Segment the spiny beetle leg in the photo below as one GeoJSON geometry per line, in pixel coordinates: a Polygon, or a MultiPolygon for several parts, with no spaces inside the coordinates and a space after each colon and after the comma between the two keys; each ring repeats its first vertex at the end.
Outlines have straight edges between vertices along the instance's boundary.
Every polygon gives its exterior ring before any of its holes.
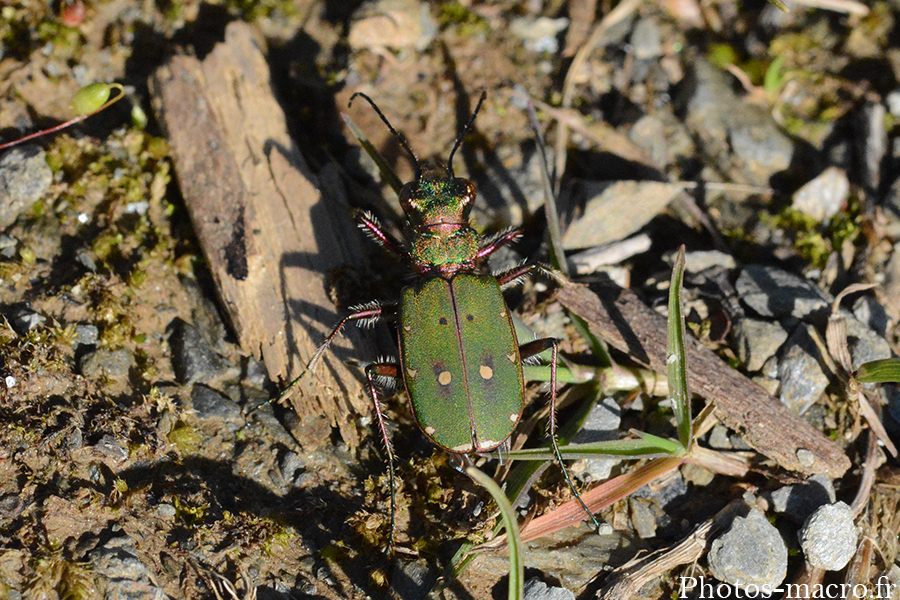
{"type": "Polygon", "coordinates": [[[322,355],[347,323],[351,321],[357,321],[361,326],[371,324],[383,317],[386,313],[391,314],[397,309],[392,305],[383,306],[377,300],[350,308],[355,312],[343,318],[340,322],[326,338],[316,351],[299,376],[290,382],[286,388],[279,393],[277,397],[270,399],[251,410],[251,413],[264,407],[274,402],[278,403],[288,398],[302,379],[309,373],[313,371],[322,355]]]}
{"type": "Polygon", "coordinates": [[[517,228],[513,228],[501,233],[487,242],[484,246],[480,247],[476,255],[476,257],[480,259],[488,256],[503,246],[518,238],[521,234],[521,230],[517,228]]]}
{"type": "Polygon", "coordinates": [[[552,347],[551,371],[551,401],[549,421],[549,435],[554,454],[568,485],[574,496],[593,523],[595,531],[600,531],[600,523],[584,502],[576,488],[564,463],[558,445],[556,430],[557,394],[556,392],[557,382],[558,348],[558,341],[554,338],[543,338],[520,345],[520,356],[522,360],[536,355],[552,347]]]}
{"type": "Polygon", "coordinates": [[[520,282],[535,270],[539,271],[550,278],[559,283],[566,283],[568,280],[562,273],[548,266],[538,263],[521,265],[500,273],[496,275],[498,283],[503,290],[520,282]]]}
{"type": "Polygon", "coordinates": [[[400,366],[392,363],[371,363],[365,369],[367,384],[367,388],[372,399],[380,432],[381,432],[387,456],[390,488],[390,523],[388,545],[388,555],[393,551],[396,506],[395,493],[395,460],[392,445],[386,428],[384,416],[382,411],[377,389],[379,385],[375,382],[379,378],[388,377],[396,379],[400,377],[400,366]]]}
{"type": "Polygon", "coordinates": [[[403,257],[408,255],[402,243],[392,235],[383,229],[377,218],[371,213],[367,211],[357,211],[355,217],[359,226],[368,236],[379,244],[392,254],[398,257],[403,257]]]}

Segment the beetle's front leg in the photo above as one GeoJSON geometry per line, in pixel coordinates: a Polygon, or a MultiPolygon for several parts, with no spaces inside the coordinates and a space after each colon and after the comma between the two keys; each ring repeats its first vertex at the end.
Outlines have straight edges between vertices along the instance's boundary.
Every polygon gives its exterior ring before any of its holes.
{"type": "Polygon", "coordinates": [[[388,461],[388,465],[390,488],[390,524],[388,546],[388,553],[392,549],[394,541],[394,534],[396,505],[395,494],[395,460],[392,445],[387,430],[378,394],[377,387],[384,387],[383,379],[388,377],[398,381],[400,377],[400,366],[394,363],[382,363],[370,363],[365,370],[368,391],[372,399],[379,427],[384,443],[388,461]]]}
{"type": "Polygon", "coordinates": [[[564,463],[559,449],[556,430],[557,394],[556,390],[557,382],[558,350],[558,340],[554,338],[543,338],[523,344],[519,347],[520,357],[523,362],[529,358],[533,357],[552,347],[550,387],[551,385],[551,401],[548,430],[552,448],[557,461],[563,473],[565,479],[571,491],[593,523],[595,530],[599,531],[600,523],[586,505],[572,482],[569,472],[564,463]]]}
{"type": "Polygon", "coordinates": [[[520,283],[534,271],[538,271],[543,274],[549,277],[558,283],[564,283],[568,280],[562,273],[548,266],[538,263],[533,263],[518,266],[502,272],[494,274],[502,290],[520,283]]]}

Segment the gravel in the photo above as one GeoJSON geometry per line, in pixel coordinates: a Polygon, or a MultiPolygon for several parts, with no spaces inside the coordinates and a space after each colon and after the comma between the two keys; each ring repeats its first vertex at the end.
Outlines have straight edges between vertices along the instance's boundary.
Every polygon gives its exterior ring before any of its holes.
{"type": "Polygon", "coordinates": [[[779,532],[758,509],[753,508],[746,517],[736,517],[727,531],[712,542],[708,556],[709,566],[713,576],[722,581],[746,590],[750,586],[773,589],[779,586],[786,576],[787,568],[787,548],[779,532]]]}
{"type": "Polygon", "coordinates": [[[812,566],[826,570],[837,571],[843,569],[854,555],[857,547],[858,533],[850,507],[844,502],[823,505],[810,515],[799,532],[799,541],[807,560],[812,566]]]}

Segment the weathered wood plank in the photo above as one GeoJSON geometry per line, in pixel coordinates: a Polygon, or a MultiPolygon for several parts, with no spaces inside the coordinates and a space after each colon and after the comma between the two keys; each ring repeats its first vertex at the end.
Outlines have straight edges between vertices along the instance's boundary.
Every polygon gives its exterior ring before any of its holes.
{"type": "MultiPolygon", "coordinates": [[[[170,141],[179,185],[222,301],[243,348],[263,360],[271,378],[285,382],[297,376],[340,315],[327,297],[326,278],[330,269],[360,261],[359,237],[352,222],[336,202],[322,194],[317,180],[289,136],[285,116],[274,95],[263,50],[248,25],[236,21],[228,26],[225,38],[202,60],[186,55],[173,56],[152,78],[154,107],[170,141]]],[[[333,353],[327,353],[315,376],[308,379],[291,401],[301,418],[324,415],[351,444],[358,435],[348,413],[369,411],[369,404],[361,385],[359,370],[351,370],[339,359],[355,356],[352,348],[360,342],[356,327],[349,327],[346,336],[335,341],[333,353]]]]}

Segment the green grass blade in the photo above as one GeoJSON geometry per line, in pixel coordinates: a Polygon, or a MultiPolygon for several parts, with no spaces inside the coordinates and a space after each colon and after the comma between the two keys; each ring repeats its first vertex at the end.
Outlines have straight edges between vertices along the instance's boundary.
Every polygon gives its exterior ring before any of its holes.
{"type": "Polygon", "coordinates": [[[668,325],[667,370],[669,393],[673,403],[678,432],[678,438],[685,449],[689,449],[692,442],[692,430],[691,401],[687,385],[686,355],[684,337],[684,317],[681,296],[685,260],[684,253],[684,245],[677,252],[670,285],[668,325]]]}
{"type": "Polygon", "coordinates": [[[359,143],[376,164],[382,177],[398,195],[403,184],[391,168],[384,160],[378,151],[372,144],[363,132],[348,115],[342,113],[342,117],[345,123],[359,143]]]}
{"type": "Polygon", "coordinates": [[[900,359],[891,358],[893,359],[885,359],[868,362],[861,365],[855,377],[861,382],[868,383],[879,383],[900,382],[900,359]]]}
{"type": "MultiPolygon", "coordinates": [[[[578,459],[606,457],[651,458],[663,456],[675,456],[683,453],[684,449],[678,441],[663,438],[640,432],[641,437],[634,439],[612,440],[580,444],[570,444],[559,448],[561,456],[567,459],[578,459]]],[[[515,460],[553,460],[553,453],[547,448],[533,448],[512,451],[508,453],[509,458],[515,460]]]]}
{"type": "Polygon", "coordinates": [[[468,467],[465,472],[487,490],[492,496],[499,507],[509,543],[509,560],[510,564],[508,600],[521,600],[524,595],[524,549],[516,517],[512,507],[500,487],[488,475],[473,467],[468,467]]]}

